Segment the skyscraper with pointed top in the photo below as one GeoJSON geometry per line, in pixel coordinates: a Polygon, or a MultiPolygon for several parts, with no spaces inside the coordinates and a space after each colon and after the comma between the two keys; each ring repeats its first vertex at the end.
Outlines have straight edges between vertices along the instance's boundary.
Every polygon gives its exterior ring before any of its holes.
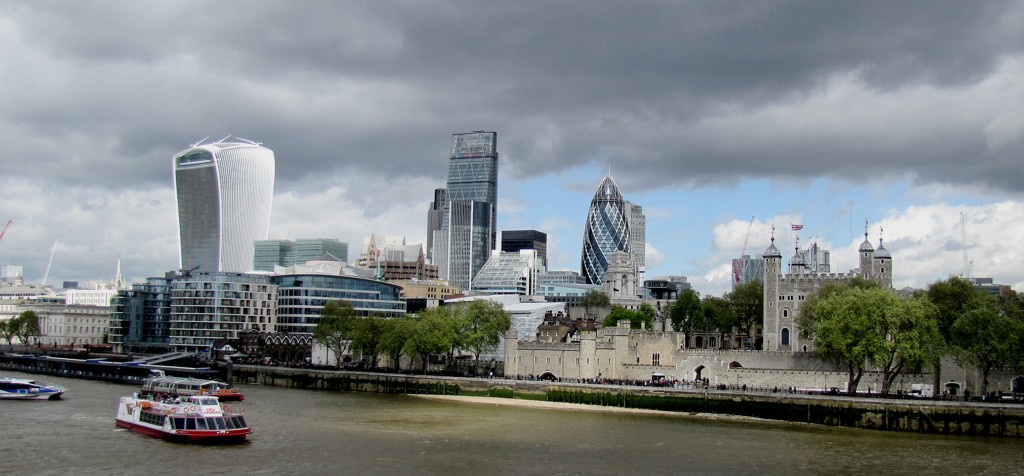
{"type": "Polygon", "coordinates": [[[629,226],[632,209],[623,198],[614,180],[608,175],[600,183],[592,199],[585,224],[581,263],[581,273],[588,284],[602,284],[604,274],[608,267],[612,253],[619,251],[631,254],[633,238],[629,226]]]}
{"type": "Polygon", "coordinates": [[[268,239],[275,177],[275,159],[273,151],[256,143],[245,141],[226,142],[226,138],[213,143],[199,143],[172,157],[177,204],[180,245],[180,267],[186,270],[195,268],[200,272],[246,272],[253,270],[254,241],[268,239]]]}

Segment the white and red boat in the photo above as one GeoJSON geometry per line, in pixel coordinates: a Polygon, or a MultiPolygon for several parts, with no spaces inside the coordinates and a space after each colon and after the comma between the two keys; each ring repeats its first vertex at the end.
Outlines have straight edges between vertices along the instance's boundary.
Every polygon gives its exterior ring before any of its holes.
{"type": "Polygon", "coordinates": [[[176,398],[170,401],[160,401],[147,398],[140,398],[137,394],[129,397],[121,397],[116,416],[116,425],[136,432],[170,441],[190,443],[243,443],[252,430],[247,424],[241,412],[237,412],[222,406],[217,398],[212,396],[188,396],[176,398]]]}

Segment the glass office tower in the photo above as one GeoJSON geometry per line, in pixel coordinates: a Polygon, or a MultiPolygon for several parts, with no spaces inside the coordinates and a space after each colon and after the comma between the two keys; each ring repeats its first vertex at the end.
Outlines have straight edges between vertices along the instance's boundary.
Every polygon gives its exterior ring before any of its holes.
{"type": "Polygon", "coordinates": [[[180,254],[180,268],[187,270],[196,268],[201,272],[244,272],[252,270],[255,241],[268,239],[275,175],[274,152],[256,143],[219,141],[211,144],[198,144],[174,156],[173,163],[179,222],[180,254]]]}
{"type": "Polygon", "coordinates": [[[592,199],[585,226],[581,265],[581,274],[585,277],[587,284],[601,284],[612,253],[619,251],[630,253],[631,247],[628,212],[625,202],[612,177],[604,177],[592,199]]]}
{"type": "MultiPolygon", "coordinates": [[[[448,241],[445,259],[448,266],[439,265],[439,269],[446,269],[448,282],[469,290],[471,282],[490,257],[490,251],[494,249],[496,238],[497,182],[498,160],[495,132],[476,131],[471,133],[454,134],[452,153],[450,159],[444,217],[441,230],[446,231],[448,241]]],[[[435,261],[443,257],[434,255],[435,261]]]]}

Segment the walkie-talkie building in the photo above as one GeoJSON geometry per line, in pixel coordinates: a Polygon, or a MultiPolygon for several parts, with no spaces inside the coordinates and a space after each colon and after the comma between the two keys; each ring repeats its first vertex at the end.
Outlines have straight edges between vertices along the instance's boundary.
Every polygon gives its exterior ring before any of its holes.
{"type": "Polygon", "coordinates": [[[631,247],[631,235],[629,227],[629,210],[613,179],[606,176],[601,182],[592,200],[585,225],[582,255],[581,272],[588,284],[601,284],[612,253],[619,251],[630,253],[631,247]]]}
{"type": "Polygon", "coordinates": [[[253,269],[254,241],[268,239],[275,179],[275,159],[273,151],[253,142],[226,142],[222,141],[208,144],[197,144],[173,157],[174,176],[177,199],[181,268],[187,270],[197,268],[201,272],[247,272],[253,269]]]}

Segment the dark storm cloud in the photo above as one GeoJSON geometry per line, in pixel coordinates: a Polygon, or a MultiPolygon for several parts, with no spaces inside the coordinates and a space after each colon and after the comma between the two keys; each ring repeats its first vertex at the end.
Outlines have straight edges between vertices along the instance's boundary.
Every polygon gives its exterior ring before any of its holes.
{"type": "MultiPolygon", "coordinates": [[[[988,147],[984,127],[997,118],[986,110],[962,121],[933,121],[912,102],[901,108],[903,95],[922,89],[955,93],[982,84],[1005,60],[1022,57],[1021,4],[1014,2],[463,2],[36,2],[0,4],[1,33],[12,50],[0,55],[13,71],[3,80],[0,136],[23,161],[4,160],[5,173],[123,187],[169,183],[171,155],[203,137],[233,134],[262,142],[276,151],[280,184],[298,188],[311,176],[377,174],[435,177],[442,184],[451,133],[477,129],[498,130],[505,175],[525,177],[589,162],[615,163],[619,185],[667,187],[733,182],[742,177],[802,178],[828,176],[857,181],[875,178],[880,170],[925,181],[983,183],[1007,190],[1024,189],[1016,173],[1021,138],[1011,130],[1001,147],[988,147]],[[815,99],[836,87],[837,78],[849,78],[859,94],[878,98],[901,112],[882,117],[829,108],[815,99]],[[810,112],[837,121],[795,121],[810,112]],[[876,121],[893,121],[893,115],[903,121],[890,127],[865,127],[876,121]],[[791,109],[789,114],[766,114],[774,108],[791,109]]],[[[1019,91],[1007,101],[1022,101],[1019,91]]]]}

